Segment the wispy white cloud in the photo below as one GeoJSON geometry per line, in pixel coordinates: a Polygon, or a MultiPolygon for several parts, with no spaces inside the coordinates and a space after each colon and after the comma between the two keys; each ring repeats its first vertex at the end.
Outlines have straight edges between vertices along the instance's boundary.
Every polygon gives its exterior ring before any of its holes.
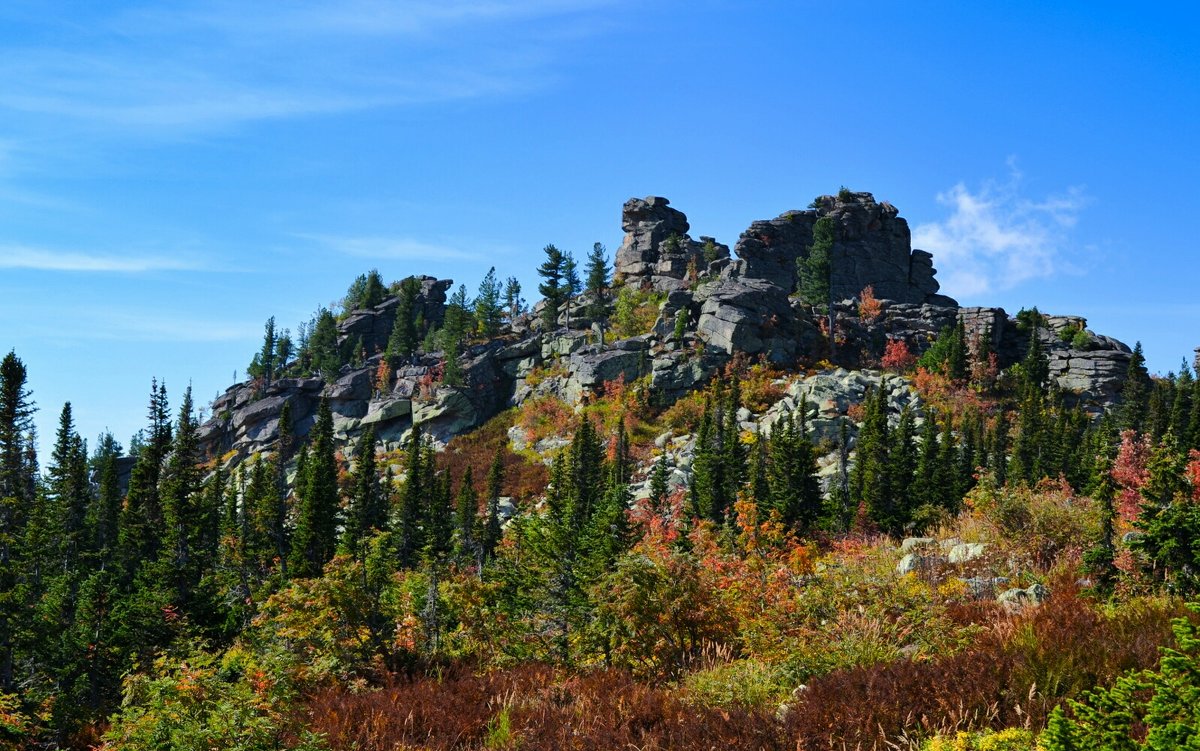
{"type": "MultiPolygon", "coordinates": [[[[530,90],[555,79],[551,64],[556,35],[538,20],[565,26],[596,9],[622,0],[477,0],[462,2],[355,0],[336,4],[306,1],[259,6],[225,1],[141,7],[106,17],[101,13],[55,34],[55,45],[0,45],[0,109],[37,117],[52,116],[114,135],[135,133],[175,137],[256,121],[501,95],[530,90]]],[[[44,19],[48,28],[59,21],[44,19]]]]}
{"type": "Polygon", "coordinates": [[[933,253],[943,289],[949,294],[969,297],[997,290],[1009,289],[1031,279],[1045,277],[1070,269],[1070,231],[1088,200],[1082,188],[1074,187],[1036,201],[1023,194],[1022,175],[1010,158],[1008,179],[1003,182],[989,180],[973,191],[961,182],[937,197],[937,202],[949,210],[949,216],[942,220],[917,225],[913,231],[913,245],[933,253]]]}
{"type": "Polygon", "coordinates": [[[200,268],[197,264],[185,258],[162,256],[136,256],[100,255],[3,244],[0,248],[0,268],[61,272],[138,273],[162,271],[194,270],[200,268]]]}
{"type": "Polygon", "coordinates": [[[409,238],[382,236],[340,236],[313,234],[298,234],[297,237],[316,242],[336,252],[358,258],[382,260],[425,261],[456,260],[476,260],[482,257],[479,253],[472,252],[445,245],[430,243],[409,238]]]}

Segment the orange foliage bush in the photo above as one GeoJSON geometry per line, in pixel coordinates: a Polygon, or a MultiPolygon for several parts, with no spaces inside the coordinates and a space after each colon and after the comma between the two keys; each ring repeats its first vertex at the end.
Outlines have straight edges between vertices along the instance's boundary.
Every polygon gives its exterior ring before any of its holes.
{"type": "Polygon", "coordinates": [[[861,319],[868,322],[873,321],[881,315],[882,311],[882,303],[875,296],[872,285],[867,285],[860,293],[858,311],[861,319]]]}
{"type": "Polygon", "coordinates": [[[881,365],[883,369],[900,373],[908,372],[915,364],[917,358],[911,351],[908,345],[903,339],[889,338],[886,345],[884,354],[881,361],[881,365]]]}

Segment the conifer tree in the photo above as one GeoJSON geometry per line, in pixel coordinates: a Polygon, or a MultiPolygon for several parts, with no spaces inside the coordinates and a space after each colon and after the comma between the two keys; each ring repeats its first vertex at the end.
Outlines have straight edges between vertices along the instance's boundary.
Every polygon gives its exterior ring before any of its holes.
{"type": "Polygon", "coordinates": [[[796,531],[808,531],[818,522],[821,509],[821,495],[816,473],[816,452],[806,433],[805,414],[808,406],[805,399],[796,411],[779,418],[772,427],[768,443],[768,481],[770,497],[769,507],[779,514],[780,520],[796,531]]]}
{"type": "Polygon", "coordinates": [[[938,505],[953,514],[958,512],[962,497],[959,493],[960,488],[959,477],[959,447],[954,434],[952,421],[948,416],[945,421],[939,438],[937,460],[934,477],[934,485],[938,490],[938,505]]]}
{"type": "Polygon", "coordinates": [[[651,475],[649,501],[651,509],[656,512],[662,509],[667,497],[668,489],[669,469],[667,465],[667,453],[664,449],[655,463],[651,475]]]}
{"type": "Polygon", "coordinates": [[[93,551],[96,568],[106,569],[113,559],[118,537],[118,527],[122,498],[120,493],[117,460],[121,454],[121,447],[112,434],[106,432],[100,436],[91,461],[91,467],[97,479],[97,485],[94,504],[89,510],[86,527],[92,534],[90,546],[93,551]]]}
{"type": "Polygon", "coordinates": [[[502,530],[499,517],[499,500],[503,492],[504,472],[502,449],[498,449],[493,458],[487,476],[485,520],[482,527],[480,544],[483,563],[491,560],[502,536],[502,530]]]}
{"type": "Polygon", "coordinates": [[[420,551],[425,546],[421,534],[421,522],[425,514],[425,501],[437,491],[427,483],[425,460],[426,454],[423,448],[422,429],[418,423],[414,423],[409,433],[406,445],[406,475],[396,522],[397,553],[398,563],[402,568],[412,568],[417,564],[420,551]]]}
{"type": "MultiPolygon", "coordinates": [[[[200,456],[197,424],[194,417],[190,385],[185,391],[169,456],[160,480],[165,532],[163,555],[164,568],[171,580],[173,603],[185,612],[193,613],[197,604],[194,595],[202,575],[212,563],[215,550],[207,550],[204,545],[208,537],[205,533],[208,509],[203,508],[201,494],[202,476],[198,467],[200,456]]],[[[213,508],[211,513],[215,519],[220,509],[213,508]]]]}
{"type": "Polygon", "coordinates": [[[334,555],[337,539],[338,510],[337,463],[334,455],[332,414],[327,398],[322,397],[304,463],[304,475],[297,480],[298,511],[292,542],[290,565],[291,575],[297,577],[310,577],[319,575],[324,565],[334,555]]]}
{"type": "Polygon", "coordinates": [[[381,486],[376,458],[376,435],[373,426],[369,426],[360,439],[357,449],[357,459],[353,476],[353,487],[343,531],[341,548],[354,557],[361,555],[363,543],[372,533],[386,528],[387,516],[386,496],[381,486]]]}
{"type": "Polygon", "coordinates": [[[817,220],[813,226],[813,243],[809,246],[807,255],[797,260],[797,273],[799,281],[799,292],[803,301],[812,306],[824,306],[826,311],[829,342],[829,354],[832,361],[835,355],[834,315],[833,300],[832,273],[833,266],[832,259],[834,246],[836,239],[836,224],[831,216],[823,216],[817,220]]]}
{"type": "Polygon", "coordinates": [[[588,256],[586,270],[586,289],[592,300],[586,315],[595,320],[603,321],[607,310],[606,297],[610,283],[611,268],[608,264],[604,245],[597,241],[588,256]]]}
{"type": "Polygon", "coordinates": [[[420,284],[415,277],[404,278],[400,285],[393,326],[385,351],[385,356],[392,367],[398,366],[401,361],[408,358],[416,351],[418,343],[418,332],[416,322],[416,299],[420,289],[420,284]]]}
{"type": "Polygon", "coordinates": [[[546,281],[539,283],[538,290],[545,300],[543,310],[543,320],[547,331],[557,328],[560,309],[569,294],[569,289],[564,283],[564,278],[566,267],[566,256],[551,243],[543,248],[546,258],[542,265],[538,268],[537,273],[546,281]]]}
{"type": "Polygon", "coordinates": [[[501,295],[502,291],[493,266],[489,270],[480,283],[474,305],[474,317],[478,333],[484,338],[489,340],[499,334],[502,317],[501,295]]]}
{"type": "Polygon", "coordinates": [[[318,309],[315,322],[308,343],[308,357],[312,372],[326,379],[336,376],[343,362],[343,358],[338,346],[336,322],[331,312],[323,307],[318,309]]]}
{"type": "Polygon", "coordinates": [[[1010,425],[1007,411],[999,410],[991,434],[989,452],[990,462],[989,467],[993,474],[997,485],[1002,487],[1008,482],[1009,436],[1010,425]]]}
{"type": "Polygon", "coordinates": [[[478,497],[475,490],[472,469],[469,465],[464,471],[457,496],[455,505],[453,546],[456,558],[464,563],[475,560],[477,556],[476,526],[478,513],[478,497]]]}
{"type": "Polygon", "coordinates": [[[917,508],[939,506],[940,492],[937,486],[937,475],[939,444],[936,413],[928,411],[922,425],[918,457],[911,492],[912,501],[917,508]]]}
{"type": "Polygon", "coordinates": [[[165,530],[159,490],[159,482],[172,438],[165,384],[160,384],[152,379],[147,438],[136,455],[137,459],[131,471],[127,495],[122,509],[118,527],[118,542],[125,583],[129,583],[143,563],[157,560],[165,530]]]}
{"type": "Polygon", "coordinates": [[[11,350],[0,363],[0,692],[12,693],[14,686],[16,632],[19,626],[22,611],[18,588],[20,584],[19,570],[22,564],[19,543],[24,534],[32,497],[30,490],[32,482],[25,456],[25,441],[32,422],[33,406],[26,383],[27,373],[24,363],[11,350]]]}
{"type": "Polygon", "coordinates": [[[454,526],[451,510],[452,498],[452,486],[448,473],[434,473],[433,447],[427,445],[425,449],[427,456],[423,461],[429,472],[425,484],[433,490],[425,507],[427,514],[423,522],[425,547],[422,553],[427,564],[442,564],[452,549],[454,526]]]}
{"type": "Polygon", "coordinates": [[[893,531],[898,532],[912,521],[913,514],[919,504],[913,494],[914,477],[917,467],[918,456],[915,441],[915,421],[912,409],[906,405],[901,411],[900,418],[896,428],[891,435],[891,443],[888,450],[890,485],[892,491],[895,527],[893,531]]]}
{"type": "Polygon", "coordinates": [[[508,277],[504,286],[504,306],[507,316],[509,325],[513,326],[519,316],[525,312],[525,302],[521,295],[521,285],[518,279],[514,277],[508,277]]]}
{"type": "Polygon", "coordinates": [[[569,253],[565,255],[563,266],[563,289],[565,296],[564,302],[565,322],[566,328],[570,330],[571,316],[571,304],[573,300],[580,292],[582,285],[578,272],[577,263],[573,255],[569,253]]]}
{"type": "Polygon", "coordinates": [[[1150,374],[1146,370],[1146,359],[1141,349],[1141,342],[1137,342],[1134,346],[1121,390],[1121,406],[1118,410],[1121,428],[1130,431],[1142,431],[1146,426],[1146,412],[1150,399],[1151,385],[1150,374]]]}
{"type": "Polygon", "coordinates": [[[1185,360],[1181,365],[1180,373],[1174,383],[1174,393],[1169,421],[1169,429],[1175,435],[1184,451],[1193,447],[1190,442],[1189,427],[1190,418],[1193,408],[1193,395],[1196,383],[1190,368],[1185,360]]]}
{"type": "Polygon", "coordinates": [[[901,524],[893,505],[890,470],[888,458],[889,434],[886,410],[886,394],[881,388],[868,390],[864,400],[864,419],[859,431],[854,468],[851,478],[851,498],[854,503],[864,504],[872,520],[882,528],[890,532],[896,532],[901,524]]]}

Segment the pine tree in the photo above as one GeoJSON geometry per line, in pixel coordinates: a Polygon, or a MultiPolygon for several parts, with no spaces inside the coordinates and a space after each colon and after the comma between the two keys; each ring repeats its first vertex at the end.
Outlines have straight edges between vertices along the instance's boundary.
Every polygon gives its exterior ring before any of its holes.
{"type": "Polygon", "coordinates": [[[834,317],[832,280],[833,250],[836,239],[836,225],[833,217],[823,216],[816,221],[813,227],[813,243],[809,246],[807,255],[797,260],[797,272],[799,280],[799,290],[802,300],[812,306],[825,306],[828,319],[829,352],[830,358],[834,359],[834,317]]]}
{"type": "Polygon", "coordinates": [[[469,465],[464,471],[457,496],[455,505],[453,546],[456,558],[466,564],[477,559],[477,551],[476,528],[478,512],[478,497],[475,490],[472,469],[469,465]]]}
{"type": "Polygon", "coordinates": [[[393,326],[385,351],[385,356],[392,367],[397,367],[403,360],[408,358],[416,351],[418,343],[418,334],[415,308],[417,296],[420,290],[420,284],[415,277],[408,277],[400,283],[398,299],[393,326]]]}
{"type": "Polygon", "coordinates": [[[1121,392],[1120,405],[1118,412],[1121,429],[1144,430],[1151,385],[1151,381],[1145,363],[1142,347],[1140,341],[1135,344],[1127,369],[1126,376],[1121,392]]]}
{"type": "Polygon", "coordinates": [[[452,550],[454,523],[451,512],[452,498],[451,480],[448,473],[434,473],[433,447],[428,445],[424,448],[427,455],[423,461],[429,472],[425,484],[432,492],[425,507],[427,514],[423,522],[425,547],[422,552],[425,562],[441,564],[452,550]]]}
{"type": "Polygon", "coordinates": [[[912,520],[914,512],[919,504],[913,493],[913,488],[918,459],[917,448],[915,444],[915,419],[912,409],[906,405],[901,412],[898,425],[891,435],[891,444],[888,451],[890,482],[895,516],[896,532],[907,527],[912,520]]]}
{"type": "Polygon", "coordinates": [[[343,358],[338,346],[336,322],[331,312],[323,307],[317,311],[316,318],[308,344],[308,358],[311,364],[311,371],[320,376],[327,379],[335,377],[340,369],[343,362],[343,358]]]}
{"type": "Polygon", "coordinates": [[[474,305],[474,316],[478,332],[484,339],[491,339],[499,334],[502,317],[501,296],[502,291],[493,265],[480,283],[474,305]]]}
{"type": "Polygon", "coordinates": [[[565,294],[564,307],[566,328],[570,330],[570,323],[571,303],[581,290],[581,282],[578,272],[577,263],[573,255],[568,253],[565,257],[563,264],[563,290],[565,294]]]}
{"type": "Polygon", "coordinates": [[[480,543],[483,563],[491,560],[502,535],[502,531],[499,515],[499,500],[502,494],[504,478],[503,449],[498,449],[494,456],[488,471],[486,493],[486,508],[480,543]]]}
{"type": "Polygon", "coordinates": [[[546,258],[542,265],[536,271],[545,281],[539,284],[538,290],[545,300],[543,311],[543,320],[547,331],[557,328],[560,309],[569,294],[568,288],[564,284],[564,278],[566,263],[566,257],[558,248],[551,244],[543,248],[546,258]]]}
{"type": "Polygon", "coordinates": [[[586,290],[592,299],[587,315],[594,320],[601,321],[605,319],[607,310],[606,297],[610,283],[611,268],[608,264],[604,245],[596,242],[588,256],[586,270],[586,290]]]}
{"type": "Polygon", "coordinates": [[[1181,365],[1181,370],[1174,384],[1174,394],[1169,422],[1169,428],[1184,449],[1194,448],[1190,442],[1189,424],[1191,414],[1193,410],[1193,395],[1196,383],[1190,368],[1185,360],[1181,365]]]}
{"type": "Polygon", "coordinates": [[[953,514],[958,512],[962,497],[959,493],[959,447],[954,434],[952,420],[946,418],[938,443],[938,451],[934,476],[934,486],[938,489],[937,500],[939,506],[953,514]]]}
{"type": "Polygon", "coordinates": [[[504,305],[510,327],[514,325],[518,317],[525,312],[525,302],[521,296],[521,286],[519,280],[514,277],[508,277],[504,286],[504,305]]]}
{"type": "Polygon", "coordinates": [[[882,388],[869,390],[864,399],[864,419],[859,431],[854,468],[851,479],[851,500],[857,504],[864,504],[872,520],[887,532],[897,532],[901,524],[893,507],[890,470],[888,458],[889,438],[885,392],[882,388]]]}
{"type": "Polygon", "coordinates": [[[161,384],[152,379],[150,404],[148,414],[149,423],[146,440],[136,454],[136,461],[131,471],[128,490],[118,523],[118,546],[125,584],[130,583],[143,563],[157,560],[162,541],[166,534],[160,498],[159,482],[172,437],[165,383],[161,384]]]}
{"type": "Polygon", "coordinates": [[[293,536],[290,565],[291,574],[296,577],[310,577],[319,575],[325,563],[333,556],[336,546],[339,500],[337,482],[337,463],[334,455],[332,414],[327,398],[323,397],[320,403],[305,461],[304,476],[297,479],[298,512],[293,536]]]}
{"type": "Polygon", "coordinates": [[[276,360],[277,350],[276,352],[277,339],[274,316],[270,316],[264,327],[264,341],[257,360],[261,369],[261,376],[264,380],[264,385],[269,385],[275,374],[276,360]]]}
{"type": "Polygon", "coordinates": [[[912,485],[911,496],[913,505],[918,509],[925,507],[935,507],[939,505],[940,493],[937,483],[938,451],[939,451],[937,417],[935,413],[931,411],[926,413],[922,428],[917,462],[912,485]]]}
{"type": "Polygon", "coordinates": [[[769,507],[779,514],[780,520],[796,531],[807,532],[818,522],[821,509],[821,497],[819,483],[816,476],[816,452],[806,433],[805,423],[806,399],[802,403],[796,411],[778,419],[773,426],[767,443],[768,461],[767,473],[770,496],[769,507]]]}
{"type": "Polygon", "coordinates": [[[651,509],[657,514],[664,506],[669,488],[668,482],[669,476],[669,469],[667,463],[667,452],[663,451],[654,465],[650,478],[649,501],[651,509]]]}
{"type": "Polygon", "coordinates": [[[214,562],[216,550],[208,548],[209,536],[205,533],[210,513],[215,520],[220,508],[206,509],[201,495],[202,477],[199,467],[200,456],[198,426],[194,417],[190,385],[185,391],[169,455],[160,480],[165,534],[163,550],[163,569],[171,579],[172,602],[184,612],[194,615],[201,606],[195,596],[201,578],[214,562]]]}
{"type": "Polygon", "coordinates": [[[437,490],[427,486],[426,468],[424,461],[427,453],[423,450],[422,429],[418,423],[414,423],[408,437],[406,447],[406,475],[396,522],[397,554],[399,567],[412,568],[417,564],[419,553],[425,545],[421,533],[421,521],[425,514],[425,501],[437,490]]]}
{"type": "Polygon", "coordinates": [[[353,491],[350,499],[342,536],[341,548],[351,555],[357,557],[361,555],[364,542],[372,533],[385,529],[387,522],[386,496],[380,481],[376,456],[376,435],[373,426],[369,426],[359,441],[353,477],[353,491]]]}
{"type": "Polygon", "coordinates": [[[95,553],[95,567],[104,571],[113,560],[118,538],[118,527],[122,498],[120,492],[117,461],[121,454],[121,446],[110,432],[100,436],[90,465],[97,479],[95,502],[89,510],[86,526],[92,533],[90,547],[95,553]]]}

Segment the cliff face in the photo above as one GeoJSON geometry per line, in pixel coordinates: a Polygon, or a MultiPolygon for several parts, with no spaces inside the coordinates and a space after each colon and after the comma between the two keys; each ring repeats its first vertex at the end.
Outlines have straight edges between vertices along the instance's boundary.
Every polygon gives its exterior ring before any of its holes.
{"type": "Polygon", "coordinates": [[[832,283],[834,300],[856,298],[867,285],[873,285],[876,297],[904,303],[956,306],[956,302],[940,294],[930,253],[912,249],[908,225],[891,203],[877,203],[871,193],[844,191],[837,196],[820,196],[808,210],[786,212],[774,219],[754,221],[741,235],[735,247],[736,260],[730,264],[728,248],[706,237],[698,244],[687,237],[688,221],[683,213],[669,206],[665,198],[630,199],[623,208],[622,223],[626,236],[616,259],[617,276],[667,290],[680,288],[692,258],[700,259],[699,269],[706,272],[712,263],[727,276],[765,281],[783,290],[786,296],[797,290],[797,259],[806,258],[813,238],[813,227],[822,216],[834,221],[836,241],[832,256],[832,283]],[[708,259],[703,258],[705,245],[709,248],[708,259]]]}
{"type": "MultiPolygon", "coordinates": [[[[575,405],[611,380],[647,378],[653,401],[666,405],[709,380],[735,355],[764,358],[786,369],[825,357],[825,340],[811,309],[794,298],[797,259],[807,255],[815,222],[826,215],[834,220],[833,283],[837,326],[847,343],[839,351],[838,364],[852,369],[877,363],[889,339],[903,339],[916,354],[925,350],[942,329],[962,320],[969,336],[988,336],[1001,368],[1022,359],[1030,336],[1001,308],[963,308],[939,293],[931,255],[911,248],[908,225],[892,205],[876,202],[869,192],[817,198],[812,208],[752,223],[736,244],[736,258],[712,238],[690,239],[688,218],[662,198],[632,199],[624,204],[621,222],[626,234],[615,263],[615,283],[660,294],[656,321],[647,333],[619,340],[585,317],[580,303],[572,305],[571,326],[549,330],[524,318],[497,339],[469,347],[460,357],[464,385],[452,388],[441,383],[442,353],[418,354],[396,369],[379,366],[395,319],[396,299],[392,297],[373,309],[350,311],[339,324],[339,341],[359,343],[369,356],[359,367],[345,366],[331,378],[305,377],[235,385],[215,401],[201,435],[206,452],[230,465],[257,452],[271,450],[279,435],[282,405],[289,404],[295,434],[307,434],[322,396],[330,400],[338,440],[349,444],[372,426],[385,448],[397,448],[416,421],[439,443],[477,427],[504,408],[549,394],[575,405]],[[869,284],[881,302],[879,315],[866,319],[859,315],[857,296],[869,284]],[[683,320],[682,338],[675,326],[683,320]]],[[[1098,410],[1114,402],[1126,372],[1131,350],[1121,342],[1088,332],[1082,318],[1050,316],[1040,334],[1053,377],[1069,398],[1098,410]]],[[[416,307],[421,319],[437,324],[443,317],[449,280],[421,277],[416,307]]]]}

